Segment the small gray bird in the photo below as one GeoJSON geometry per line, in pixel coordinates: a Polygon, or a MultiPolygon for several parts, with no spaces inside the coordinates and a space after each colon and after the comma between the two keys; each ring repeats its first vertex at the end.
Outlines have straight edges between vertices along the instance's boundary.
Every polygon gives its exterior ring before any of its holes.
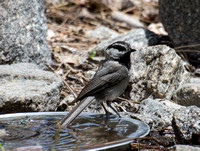
{"type": "Polygon", "coordinates": [[[130,58],[130,53],[135,51],[136,50],[132,49],[128,43],[122,41],[118,41],[106,47],[105,55],[105,59],[97,71],[94,76],[82,90],[78,96],[73,102],[74,103],[80,101],[62,120],[61,118],[60,124],[61,122],[61,127],[65,128],[88,106],[94,101],[96,101],[102,105],[107,115],[108,112],[109,113],[106,109],[103,103],[105,101],[112,110],[119,115],[117,111],[111,106],[111,102],[123,93],[128,84],[129,80],[130,58]]]}

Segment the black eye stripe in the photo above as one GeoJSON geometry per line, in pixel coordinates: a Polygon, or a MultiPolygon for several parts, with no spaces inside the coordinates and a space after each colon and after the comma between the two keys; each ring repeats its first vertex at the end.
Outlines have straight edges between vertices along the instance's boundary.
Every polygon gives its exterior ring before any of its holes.
{"type": "Polygon", "coordinates": [[[117,41],[119,42],[116,42],[108,46],[107,49],[114,48],[114,49],[118,49],[120,51],[125,51],[130,48],[129,44],[125,42],[121,41],[117,41]]]}
{"type": "Polygon", "coordinates": [[[123,45],[115,45],[113,46],[112,47],[112,48],[117,49],[120,51],[126,51],[127,49],[128,48],[123,45]]]}

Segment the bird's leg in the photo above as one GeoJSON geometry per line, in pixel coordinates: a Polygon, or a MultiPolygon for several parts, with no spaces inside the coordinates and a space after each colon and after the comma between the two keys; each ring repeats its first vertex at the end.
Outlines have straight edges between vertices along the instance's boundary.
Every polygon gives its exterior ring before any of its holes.
{"type": "Polygon", "coordinates": [[[102,102],[101,104],[106,114],[106,116],[112,115],[113,114],[106,109],[108,108],[106,108],[104,103],[105,103],[107,102],[102,102]]]}
{"type": "Polygon", "coordinates": [[[111,104],[111,101],[108,101],[106,102],[109,107],[120,117],[121,117],[121,116],[111,104]]]}

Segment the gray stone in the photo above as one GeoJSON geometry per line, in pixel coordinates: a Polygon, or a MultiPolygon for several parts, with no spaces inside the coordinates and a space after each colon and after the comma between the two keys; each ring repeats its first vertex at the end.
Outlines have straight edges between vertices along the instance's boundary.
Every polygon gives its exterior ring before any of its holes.
{"type": "Polygon", "coordinates": [[[173,41],[175,45],[185,45],[199,43],[200,39],[200,30],[199,26],[200,22],[200,1],[198,0],[163,0],[159,1],[159,15],[166,31],[168,32],[169,36],[173,41]]]}
{"type": "Polygon", "coordinates": [[[191,146],[187,145],[176,145],[172,147],[171,150],[174,151],[200,151],[200,147],[191,146]]]}
{"type": "Polygon", "coordinates": [[[191,63],[195,65],[197,64],[199,65],[200,58],[200,47],[194,46],[196,47],[188,46],[189,45],[199,44],[200,38],[200,27],[199,29],[200,21],[200,1],[198,0],[160,0],[159,3],[159,15],[166,31],[167,31],[169,36],[173,42],[175,46],[180,46],[187,45],[187,48],[184,49],[189,50],[189,52],[185,54],[187,54],[189,59],[191,63]],[[193,52],[198,50],[199,52],[193,52]]]}
{"type": "Polygon", "coordinates": [[[132,116],[133,117],[138,119],[148,124],[152,129],[157,128],[159,128],[171,126],[171,123],[174,111],[178,110],[179,109],[183,107],[181,106],[176,104],[168,100],[158,100],[160,99],[155,100],[149,99],[145,99],[147,100],[143,100],[139,106],[139,108],[137,114],[135,113],[131,114],[132,116]]]}
{"type": "Polygon", "coordinates": [[[94,30],[90,30],[86,31],[86,33],[88,37],[92,37],[103,40],[104,38],[104,40],[109,38],[113,38],[119,35],[118,33],[104,26],[99,26],[94,30]]]}
{"type": "Polygon", "coordinates": [[[92,78],[95,74],[96,72],[92,70],[90,70],[86,72],[86,78],[91,79],[92,79],[92,78]]]}
{"type": "Polygon", "coordinates": [[[198,78],[191,78],[190,83],[183,84],[178,90],[177,89],[173,97],[173,100],[177,103],[181,105],[188,106],[195,105],[199,107],[200,107],[200,79],[198,78]]]}
{"type": "Polygon", "coordinates": [[[5,128],[2,129],[1,127],[0,132],[0,138],[2,138],[8,135],[5,128]]]}
{"type": "Polygon", "coordinates": [[[136,100],[142,100],[149,97],[156,98],[166,98],[170,100],[176,89],[181,85],[189,81],[189,74],[184,67],[184,61],[176,54],[175,50],[169,47],[162,45],[156,45],[158,46],[145,47],[140,50],[133,53],[132,52],[131,59],[131,80],[132,84],[131,99],[136,100]]]}
{"type": "Polygon", "coordinates": [[[26,0],[17,0],[19,1],[11,0],[2,0],[0,3],[0,60],[0,64],[7,64],[25,62],[31,62],[39,65],[45,67],[45,63],[51,63],[51,53],[48,47],[48,44],[46,40],[46,33],[47,27],[46,20],[44,12],[44,0],[32,0],[27,2],[26,0]]]}
{"type": "Polygon", "coordinates": [[[20,64],[6,65],[0,65],[0,113],[22,112],[33,111],[54,111],[59,103],[60,97],[60,91],[62,84],[62,80],[53,73],[51,72],[42,70],[36,65],[28,63],[18,63],[20,64]]]}
{"type": "Polygon", "coordinates": [[[139,49],[146,46],[150,46],[155,45],[161,43],[163,39],[158,35],[146,29],[140,28],[136,29],[134,29],[126,33],[120,35],[114,38],[109,39],[102,42],[91,49],[91,51],[95,50],[96,54],[99,55],[104,55],[104,51],[107,47],[109,45],[113,43],[113,42],[120,41],[124,41],[130,44],[133,49],[139,49]]]}
{"type": "Polygon", "coordinates": [[[61,100],[56,110],[57,111],[63,111],[67,109],[68,110],[72,110],[74,106],[70,105],[70,106],[67,104],[71,103],[72,103],[72,102],[75,98],[73,94],[71,94],[67,95],[62,101],[61,100]]]}
{"type": "Polygon", "coordinates": [[[199,144],[200,142],[199,142],[200,124],[200,108],[199,108],[195,106],[191,106],[183,108],[182,108],[174,112],[172,124],[176,138],[176,142],[182,144],[199,144]]]}

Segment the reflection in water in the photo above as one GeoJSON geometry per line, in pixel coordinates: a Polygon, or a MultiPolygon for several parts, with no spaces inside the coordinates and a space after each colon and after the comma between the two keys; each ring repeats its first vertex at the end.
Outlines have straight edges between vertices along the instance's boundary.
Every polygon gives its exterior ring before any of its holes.
{"type": "Polygon", "coordinates": [[[118,140],[133,137],[137,137],[142,134],[136,134],[136,131],[138,131],[138,125],[134,124],[130,119],[121,119],[112,115],[108,117],[95,114],[90,115],[86,114],[78,117],[72,124],[70,128],[66,129],[58,129],[56,125],[58,120],[62,118],[62,116],[51,116],[39,118],[33,117],[25,118],[21,118],[17,120],[0,120],[0,133],[2,129],[7,133],[0,137],[0,144],[5,148],[16,148],[24,146],[36,146],[40,145],[44,149],[49,149],[64,150],[68,149],[81,148],[89,145],[90,146],[118,140]]]}

